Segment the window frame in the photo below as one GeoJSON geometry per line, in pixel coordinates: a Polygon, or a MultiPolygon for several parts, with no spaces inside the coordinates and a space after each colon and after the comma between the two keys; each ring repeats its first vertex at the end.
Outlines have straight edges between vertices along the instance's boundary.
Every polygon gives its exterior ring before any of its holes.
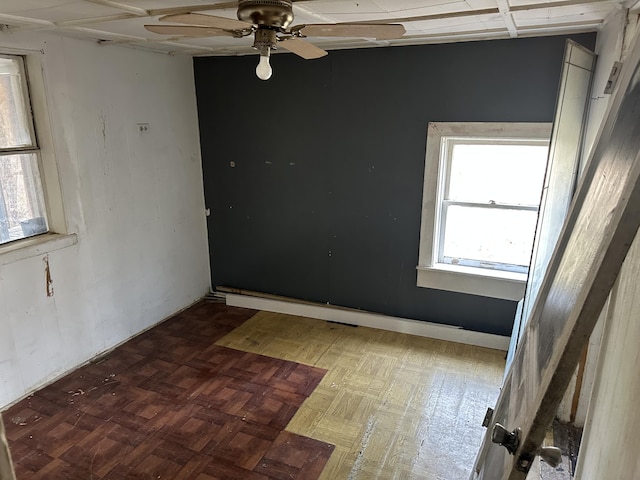
{"type": "Polygon", "coordinates": [[[468,140],[474,139],[503,141],[507,143],[550,142],[552,123],[433,122],[428,124],[419,253],[417,269],[417,286],[445,290],[511,300],[520,300],[524,294],[527,273],[445,263],[441,259],[441,247],[444,241],[444,231],[440,227],[442,220],[442,208],[447,182],[447,165],[451,161],[449,152],[445,152],[446,156],[443,160],[443,149],[448,138],[468,140]]]}
{"type": "Polygon", "coordinates": [[[58,164],[54,147],[54,143],[45,85],[44,58],[44,52],[40,50],[33,50],[5,47],[0,47],[0,54],[7,56],[22,56],[24,72],[23,82],[26,86],[29,98],[31,116],[34,139],[38,149],[38,164],[41,180],[48,227],[48,233],[13,241],[0,245],[0,266],[47,253],[77,244],[78,240],[77,234],[69,232],[64,208],[58,164]]]}
{"type": "MultiPolygon", "coordinates": [[[[26,58],[22,55],[8,54],[0,52],[0,58],[11,60],[17,60],[20,80],[20,92],[22,99],[22,105],[26,118],[25,126],[27,127],[29,138],[29,144],[18,146],[6,146],[0,145],[0,158],[16,155],[35,155],[38,177],[40,180],[42,167],[41,158],[41,153],[35,129],[35,123],[31,101],[30,91],[27,79],[26,62],[26,58]]],[[[39,181],[41,191],[36,193],[37,197],[42,197],[45,207],[44,213],[48,220],[48,213],[46,210],[46,201],[44,198],[44,185],[39,181]]],[[[30,235],[30,236],[8,241],[2,245],[32,237],[36,235],[30,235]]],[[[45,234],[49,232],[48,221],[47,223],[47,231],[38,234],[45,234]]]]}

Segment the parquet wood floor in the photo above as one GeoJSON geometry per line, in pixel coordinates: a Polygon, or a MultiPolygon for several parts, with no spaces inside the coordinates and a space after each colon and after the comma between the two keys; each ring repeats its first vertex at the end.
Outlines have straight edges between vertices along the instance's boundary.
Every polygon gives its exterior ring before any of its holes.
{"type": "Polygon", "coordinates": [[[327,480],[412,479],[437,480],[465,480],[469,478],[476,454],[485,431],[481,424],[488,406],[493,406],[498,395],[504,368],[504,352],[361,327],[357,328],[274,313],[260,312],[218,341],[219,345],[319,367],[329,371],[288,425],[286,430],[337,445],[320,477],[327,480]]]}
{"type": "Polygon", "coordinates": [[[9,409],[4,416],[19,479],[250,479],[284,478],[341,480],[398,479],[452,480],[467,479],[484,430],[480,425],[487,406],[495,404],[504,366],[504,352],[365,328],[355,328],[309,319],[202,303],[128,342],[103,358],[78,370],[9,409]]]}
{"type": "Polygon", "coordinates": [[[200,303],[126,343],[97,361],[80,368],[8,409],[3,415],[18,479],[76,480],[167,479],[220,480],[317,479],[333,450],[333,445],[284,430],[300,406],[326,374],[324,369],[216,345],[216,341],[254,315],[256,311],[227,307],[220,304],[200,303]]]}

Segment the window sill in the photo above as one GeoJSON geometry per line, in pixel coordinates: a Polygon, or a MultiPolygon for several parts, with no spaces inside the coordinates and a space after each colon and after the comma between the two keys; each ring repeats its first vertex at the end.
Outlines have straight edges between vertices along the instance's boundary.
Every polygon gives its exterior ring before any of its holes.
{"type": "Polygon", "coordinates": [[[15,241],[0,247],[0,266],[9,264],[18,261],[57,250],[76,244],[78,240],[76,234],[65,234],[49,233],[21,240],[15,241]]]}
{"type": "Polygon", "coordinates": [[[438,264],[431,267],[417,266],[417,286],[422,287],[444,290],[502,299],[518,301],[524,297],[527,275],[522,273],[516,273],[450,265],[438,264]]]}

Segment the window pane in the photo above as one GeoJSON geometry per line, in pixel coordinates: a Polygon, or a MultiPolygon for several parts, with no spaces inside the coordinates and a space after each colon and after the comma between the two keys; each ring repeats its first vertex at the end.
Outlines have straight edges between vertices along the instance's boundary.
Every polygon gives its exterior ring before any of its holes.
{"type": "Polygon", "coordinates": [[[35,144],[31,134],[31,115],[27,108],[26,94],[23,90],[23,80],[21,76],[21,58],[6,58],[0,56],[0,148],[15,148],[31,146],[35,144]]]}
{"type": "Polygon", "coordinates": [[[0,244],[43,233],[48,230],[42,194],[42,189],[37,164],[37,154],[0,155],[0,244]]]}
{"type": "Polygon", "coordinates": [[[519,205],[539,205],[548,151],[547,145],[520,145],[498,144],[489,145],[455,143],[453,147],[450,170],[450,179],[448,199],[453,200],[480,203],[491,203],[519,205]]]}
{"type": "Polygon", "coordinates": [[[484,262],[508,264],[525,266],[529,265],[536,223],[537,212],[533,211],[491,208],[480,208],[455,205],[447,207],[443,255],[453,259],[452,263],[464,264],[464,259],[469,259],[484,262]]]}

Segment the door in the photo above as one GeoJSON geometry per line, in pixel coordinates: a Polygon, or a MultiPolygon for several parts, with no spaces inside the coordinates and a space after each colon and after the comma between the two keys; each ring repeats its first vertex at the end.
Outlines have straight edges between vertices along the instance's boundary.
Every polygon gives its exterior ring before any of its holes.
{"type": "Polygon", "coordinates": [[[596,58],[595,53],[568,39],[566,47],[550,146],[548,163],[544,181],[535,238],[524,300],[518,305],[507,360],[505,376],[513,359],[518,343],[530,314],[570,205],[575,188],[581,155],[584,126],[590,94],[592,77],[596,58]]]}
{"type": "Polygon", "coordinates": [[[15,475],[13,470],[11,458],[8,443],[5,434],[4,426],[3,424],[2,417],[0,414],[0,480],[15,480],[15,475]]]}
{"type": "Polygon", "coordinates": [[[524,480],[542,442],[590,335],[640,224],[640,43],[637,39],[623,67],[618,85],[565,221],[520,341],[515,357],[507,375],[486,435],[476,460],[472,478],[487,480],[524,480]],[[492,429],[498,423],[514,434],[505,438],[512,441],[509,452],[504,446],[492,443],[492,429]]]}

